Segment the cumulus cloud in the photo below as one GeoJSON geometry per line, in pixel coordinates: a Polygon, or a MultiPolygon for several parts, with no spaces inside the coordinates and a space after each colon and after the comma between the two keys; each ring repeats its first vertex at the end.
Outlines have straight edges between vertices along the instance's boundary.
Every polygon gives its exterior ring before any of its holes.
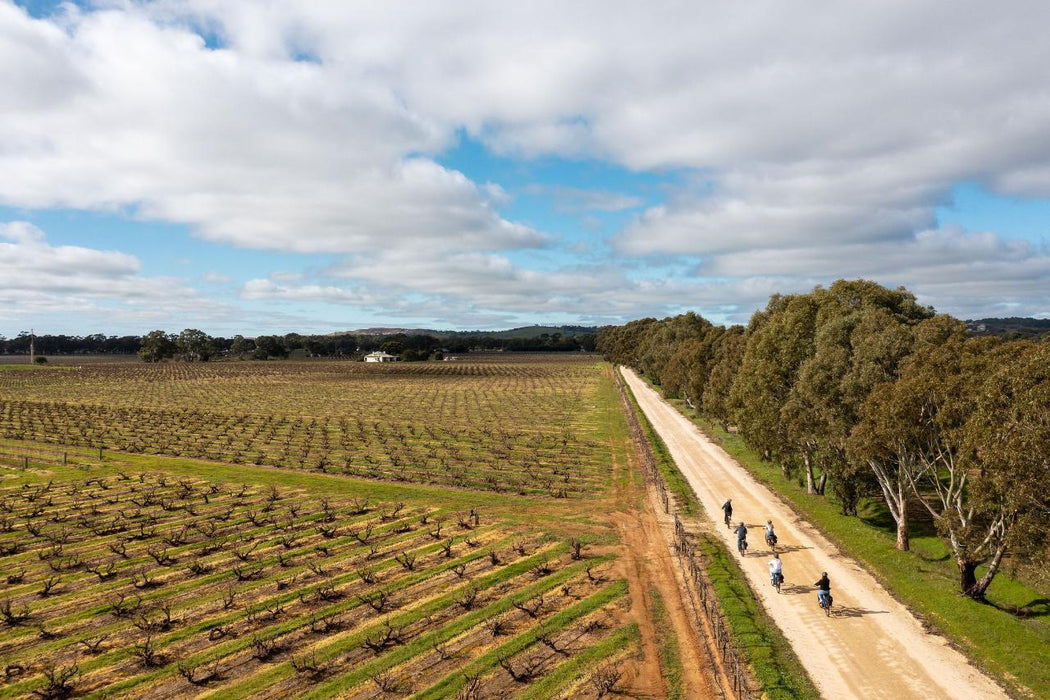
{"type": "Polygon", "coordinates": [[[42,230],[26,222],[0,223],[0,312],[0,318],[36,318],[42,320],[53,314],[92,314],[111,323],[117,319],[131,321],[172,320],[191,313],[197,318],[218,319],[228,312],[223,305],[208,301],[179,280],[165,277],[151,277],[140,274],[141,264],[136,257],[117,251],[106,251],[77,246],[54,246],[48,243],[42,230]]]}
{"type": "MultiPolygon", "coordinates": [[[[669,4],[652,7],[629,2],[435,3],[256,2],[252,0],[163,0],[121,3],[35,20],[9,2],[0,0],[0,170],[0,203],[19,207],[103,209],[188,225],[197,235],[223,245],[340,256],[330,269],[304,279],[256,278],[241,289],[244,300],[315,300],[401,312],[400,302],[460,308],[485,319],[520,313],[645,314],[691,306],[729,317],[761,304],[770,292],[799,291],[842,276],[874,277],[924,291],[924,300],[963,316],[1002,302],[1033,313],[1047,308],[1045,253],[992,233],[939,230],[935,212],[958,182],[975,182],[1002,194],[1050,198],[1050,45],[1044,39],[1050,5],[1020,0],[1003,5],[971,1],[828,3],[669,4]],[[510,251],[571,245],[501,215],[508,196],[498,183],[479,183],[437,162],[462,131],[508,158],[593,158],[632,170],[676,173],[682,185],[664,202],[641,212],[610,241],[614,256],[594,266],[526,265],[510,251]],[[668,257],[703,256],[696,279],[658,274],[668,257]],[[403,296],[390,303],[372,298],[375,289],[403,296]]],[[[561,212],[623,211],[642,205],[632,193],[615,193],[581,185],[546,189],[561,212]]],[[[50,257],[77,256],[117,279],[145,279],[127,256],[56,250],[50,257]]],[[[7,235],[23,252],[40,242],[7,235]]]]}
{"type": "Polygon", "coordinates": [[[500,218],[490,195],[499,189],[481,187],[425,155],[447,147],[453,131],[405,105],[394,84],[360,78],[326,65],[227,49],[212,50],[187,25],[158,23],[136,8],[77,14],[64,26],[31,18],[5,2],[0,7],[1,81],[16,88],[0,96],[0,169],[19,174],[0,187],[0,202],[26,207],[132,208],[139,217],[189,224],[201,237],[238,246],[302,252],[351,252],[369,249],[381,241],[388,245],[503,249],[545,245],[545,235],[500,218]],[[26,65],[37,73],[33,81],[25,79],[26,65]]]}

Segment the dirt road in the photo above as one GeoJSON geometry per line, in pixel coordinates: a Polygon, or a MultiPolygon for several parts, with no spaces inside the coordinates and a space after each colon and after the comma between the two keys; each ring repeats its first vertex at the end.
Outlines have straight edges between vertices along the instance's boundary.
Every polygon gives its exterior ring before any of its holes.
{"type": "Polygon", "coordinates": [[[708,514],[719,518],[714,529],[735,550],[736,538],[722,521],[721,505],[732,497],[734,528],[742,520],[749,528],[750,553],[740,563],[773,620],[783,631],[825,698],[1005,698],[1005,693],[950,646],[944,638],[924,631],[921,623],[855,562],[844,556],[810,525],[796,516],[778,497],[761,485],[629,369],[623,372],[641,407],[662,438],[708,514]],[[769,552],[764,543],[764,525],[768,517],[776,525],[786,581],[779,595],[770,585],[768,571],[769,552]],[[835,613],[828,619],[817,604],[814,584],[823,570],[830,574],[835,613]]]}

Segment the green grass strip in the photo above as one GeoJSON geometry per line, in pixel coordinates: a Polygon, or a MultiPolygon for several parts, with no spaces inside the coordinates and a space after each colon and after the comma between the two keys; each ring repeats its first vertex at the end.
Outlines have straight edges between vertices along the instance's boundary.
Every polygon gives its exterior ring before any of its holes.
{"type": "Polygon", "coordinates": [[[669,700],[679,700],[684,697],[683,678],[683,671],[681,662],[678,638],[671,624],[664,602],[658,591],[654,590],[649,591],[653,620],[660,633],[659,635],[660,643],[658,656],[663,677],[666,681],[669,700]]]}
{"type": "Polygon", "coordinates": [[[698,516],[704,512],[698,499],[690,486],[675,464],[665,443],[657,433],[640,407],[634,394],[627,382],[620,375],[620,379],[637,418],[653,453],[658,468],[668,489],[676,498],[682,514],[689,516],[698,516]]]}
{"type": "MultiPolygon", "coordinates": [[[[388,617],[383,624],[376,624],[345,637],[317,652],[320,661],[326,661],[349,649],[362,645],[366,637],[383,628],[388,621],[392,626],[402,627],[452,605],[463,589],[473,585],[483,590],[526,573],[549,555],[557,553],[557,548],[539,553],[474,580],[399,615],[388,617]]],[[[428,647],[433,637],[432,633],[407,644],[324,685],[316,687],[311,693],[311,697],[318,693],[323,697],[335,692],[330,688],[344,689],[352,686],[385,669],[381,668],[391,659],[399,658],[409,650],[418,653],[417,646],[425,642],[428,647]]],[[[221,689],[209,697],[231,700],[247,696],[293,674],[294,670],[289,662],[285,662],[238,685],[221,689]]],[[[545,590],[563,580],[579,569],[582,564],[574,567],[567,567],[512,595],[505,598],[507,608],[522,595],[522,601],[536,594],[532,589],[545,590]]],[[[483,609],[457,619],[460,625],[465,618],[472,618],[483,613],[483,609]]],[[[455,625],[443,628],[439,632],[449,629],[455,625]]],[[[401,661],[391,661],[391,666],[401,661]]]]}
{"type": "Polygon", "coordinates": [[[598,644],[578,653],[518,695],[519,700],[546,700],[560,695],[574,686],[598,664],[623,654],[624,650],[640,642],[640,632],[636,622],[619,629],[598,644]]]}
{"type": "MultiPolygon", "coordinates": [[[[486,556],[490,547],[485,547],[460,558],[451,560],[438,566],[396,579],[381,589],[389,593],[406,588],[435,574],[450,570],[457,563],[467,563],[486,556]]],[[[162,649],[173,643],[221,625],[235,622],[244,617],[244,612],[239,610],[222,617],[205,620],[178,630],[158,639],[158,648],[162,649]]],[[[212,646],[206,651],[184,660],[189,664],[208,663],[250,647],[250,637],[240,637],[221,644],[212,646]]],[[[149,673],[130,678],[120,683],[100,689],[99,694],[108,696],[139,684],[172,674],[178,670],[173,663],[149,673]]],[[[123,660],[132,656],[133,649],[129,646],[124,646],[80,664],[81,671],[89,672],[123,660]]],[[[39,687],[43,682],[43,678],[37,677],[12,686],[0,688],[0,698],[14,696],[39,687]]],[[[303,615],[279,625],[266,628],[267,636],[277,636],[308,624],[309,615],[303,615]]],[[[317,614],[328,613],[342,613],[364,604],[354,597],[312,612],[317,614]]],[[[281,602],[290,602],[298,598],[298,591],[289,592],[267,599],[266,603],[281,602]]],[[[356,572],[350,572],[328,580],[335,582],[357,577],[356,572]]],[[[394,565],[393,560],[384,560],[383,565],[373,565],[377,572],[394,565]]],[[[441,544],[435,544],[415,552],[437,551],[441,544]]],[[[509,536],[495,546],[510,541],[514,536],[509,536]]]]}
{"type": "MultiPolygon", "coordinates": [[[[19,656],[41,654],[76,644],[79,640],[94,637],[101,633],[113,634],[128,631],[127,623],[117,621],[107,626],[77,633],[46,644],[39,644],[22,652],[19,656]]],[[[138,596],[143,604],[163,600],[192,588],[205,586],[227,580],[231,583],[237,583],[230,576],[231,572],[224,570],[218,573],[187,580],[180,584],[138,596]]],[[[352,581],[359,577],[356,568],[325,579],[258,602],[255,608],[275,602],[286,603],[296,600],[300,591],[311,591],[323,583],[338,585],[352,581]]],[[[235,621],[243,615],[238,612],[219,618],[212,618],[162,638],[159,643],[166,645],[186,637],[185,631],[206,631],[216,626],[235,621]]],[[[308,567],[304,564],[276,570],[271,575],[239,585],[238,592],[259,589],[289,575],[305,571],[308,567]]],[[[108,613],[112,607],[109,602],[48,623],[58,627],[108,613]]],[[[223,593],[222,589],[215,589],[208,596],[182,602],[172,610],[179,612],[204,602],[221,599],[223,593]]],[[[351,560],[370,546],[361,544],[324,561],[330,564],[351,560]]],[[[413,531],[383,542],[384,547],[417,539],[420,531],[413,531]]],[[[375,571],[380,572],[396,566],[392,555],[371,565],[375,571]]],[[[436,542],[408,550],[417,554],[428,554],[438,551],[442,545],[436,542]]],[[[386,534],[397,526],[397,520],[376,530],[373,534],[386,534]]],[[[252,562],[270,565],[277,562],[276,556],[252,562]]],[[[32,628],[23,625],[16,637],[32,634],[32,628]]],[[[481,550],[465,560],[470,561],[486,554],[488,550],[481,550]]],[[[486,526],[472,532],[477,533],[490,530],[493,526],[486,526]]],[[[330,541],[356,541],[352,536],[330,541]]],[[[127,582],[118,581],[112,588],[122,588],[127,582]]],[[[308,545],[308,551],[316,550],[316,545],[308,545]]],[[[5,696],[0,688],[0,698],[5,696]]],[[[99,655],[96,659],[107,658],[99,655]]]]}
{"type": "MultiPolygon", "coordinates": [[[[497,666],[501,656],[505,658],[513,656],[536,643],[542,630],[556,631],[565,628],[574,621],[620,597],[626,595],[628,591],[627,580],[620,579],[571,607],[559,612],[541,625],[536,626],[476,659],[465,667],[446,677],[433,686],[415,695],[418,700],[427,700],[452,696],[465,686],[467,675],[482,674],[497,666]]],[[[510,601],[500,607],[507,609],[511,608],[510,601]]]]}

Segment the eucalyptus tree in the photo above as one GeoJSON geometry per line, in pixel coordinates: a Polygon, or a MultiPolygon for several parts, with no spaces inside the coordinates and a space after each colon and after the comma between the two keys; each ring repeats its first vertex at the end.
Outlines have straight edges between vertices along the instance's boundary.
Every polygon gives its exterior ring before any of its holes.
{"type": "Polygon", "coordinates": [[[788,441],[804,467],[808,492],[822,494],[830,474],[833,488],[841,503],[844,514],[856,514],[856,505],[867,470],[847,458],[846,446],[850,433],[858,421],[858,409],[876,384],[894,379],[901,361],[910,353],[913,326],[933,316],[931,310],[917,303],[914,296],[902,288],[892,290],[867,280],[838,280],[827,289],[817,288],[811,295],[818,307],[812,356],[804,361],[781,413],[788,441]]]}
{"type": "Polygon", "coordinates": [[[702,409],[704,413],[719,421],[724,429],[727,431],[732,420],[732,413],[729,400],[731,391],[741,365],[747,342],[746,330],[741,326],[732,326],[719,335],[713,346],[713,354],[710,373],[702,395],[702,409]]]}
{"type": "Polygon", "coordinates": [[[959,568],[961,592],[981,601],[1008,552],[1020,560],[1045,557],[1050,516],[1050,495],[1046,489],[1050,481],[1050,346],[1026,341],[1008,343],[976,362],[969,362],[967,374],[975,390],[968,395],[957,392],[954,399],[961,404],[957,412],[970,415],[963,425],[959,463],[950,470],[942,462],[939,469],[928,472],[946,498],[940,498],[943,528],[948,532],[959,568]],[[968,483],[952,492],[948,486],[965,478],[968,483]],[[978,566],[986,566],[983,575],[977,579],[978,566]]]}
{"type": "Polygon", "coordinates": [[[162,330],[154,330],[142,337],[138,354],[143,361],[151,363],[158,362],[173,357],[176,351],[175,336],[167,333],[162,330]]]}
{"type": "Polygon", "coordinates": [[[186,361],[208,361],[215,352],[214,340],[211,336],[198,329],[184,329],[175,339],[175,354],[186,361]]]}
{"type": "MultiPolygon", "coordinates": [[[[676,363],[676,375],[671,382],[665,375],[670,360],[681,348],[682,344],[689,343],[691,347],[684,352],[701,351],[689,341],[702,342],[713,327],[710,322],[693,312],[689,312],[673,317],[669,317],[650,325],[641,340],[637,357],[637,367],[645,374],[661,385],[667,395],[676,398],[681,396],[684,385],[687,381],[681,371],[680,362],[676,363]]],[[[695,356],[690,359],[694,369],[699,369],[698,363],[706,362],[706,358],[695,356]]]]}
{"type": "Polygon", "coordinates": [[[724,327],[714,325],[699,317],[690,318],[684,329],[678,320],[684,317],[676,317],[672,322],[674,336],[668,341],[672,352],[660,370],[659,379],[667,397],[684,398],[690,407],[699,410],[703,393],[715,360],[715,352],[719,339],[725,331],[724,327]]]}
{"type": "Polygon", "coordinates": [[[643,341],[653,330],[652,326],[659,323],[655,318],[646,318],[629,322],[621,326],[606,326],[598,329],[596,333],[596,348],[606,359],[615,364],[620,364],[636,368],[641,368],[638,360],[639,352],[643,341]]]}
{"type": "Polygon", "coordinates": [[[744,440],[766,459],[792,457],[794,446],[789,438],[781,413],[802,366],[813,355],[818,305],[812,295],[774,295],[765,310],[753,316],[748,329],[748,340],[739,371],[730,394],[730,404],[734,419],[744,440]]]}

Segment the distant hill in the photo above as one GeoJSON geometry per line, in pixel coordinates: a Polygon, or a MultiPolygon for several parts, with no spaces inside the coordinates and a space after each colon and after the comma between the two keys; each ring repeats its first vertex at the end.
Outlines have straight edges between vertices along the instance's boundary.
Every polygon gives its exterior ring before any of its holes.
{"type": "Polygon", "coordinates": [[[1011,317],[1009,318],[989,318],[966,321],[968,332],[973,335],[993,335],[1012,338],[1038,338],[1050,333],[1050,319],[1044,319],[1011,317]]]}
{"type": "Polygon", "coordinates": [[[544,334],[553,335],[557,333],[564,337],[571,337],[596,333],[597,327],[585,326],[548,326],[534,325],[499,331],[489,330],[455,331],[412,328],[367,328],[333,333],[329,335],[375,335],[384,336],[400,334],[411,335],[428,335],[439,338],[476,337],[487,337],[508,339],[513,338],[534,338],[544,334]]]}

